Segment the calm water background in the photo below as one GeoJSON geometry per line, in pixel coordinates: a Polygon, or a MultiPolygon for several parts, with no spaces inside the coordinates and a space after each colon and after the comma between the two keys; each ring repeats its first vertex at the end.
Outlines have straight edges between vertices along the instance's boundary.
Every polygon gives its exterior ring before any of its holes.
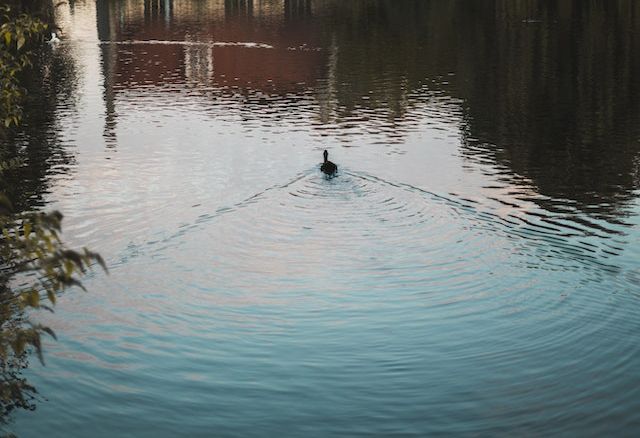
{"type": "Polygon", "coordinates": [[[57,8],[63,43],[45,49],[33,79],[24,129],[3,147],[28,163],[13,175],[13,198],[22,209],[59,208],[65,213],[65,240],[103,253],[112,275],[96,272],[85,281],[90,293],[73,290],[60,300],[54,315],[37,315],[56,330],[61,340],[47,344],[47,367],[35,363],[25,372],[43,395],[35,411],[16,414],[12,429],[21,436],[158,436],[511,435],[637,436],[640,431],[640,169],[640,3],[633,1],[275,1],[72,1],[57,8]],[[339,176],[327,181],[317,170],[325,147],[339,167],[339,176]]]}

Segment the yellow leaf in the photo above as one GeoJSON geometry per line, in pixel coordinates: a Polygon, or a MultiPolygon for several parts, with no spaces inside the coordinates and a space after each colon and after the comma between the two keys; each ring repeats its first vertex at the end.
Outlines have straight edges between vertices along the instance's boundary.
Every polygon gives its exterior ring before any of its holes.
{"type": "Polygon", "coordinates": [[[24,236],[27,237],[30,235],[31,229],[31,224],[27,222],[27,223],[24,224],[24,236]]]}
{"type": "Polygon", "coordinates": [[[31,306],[36,308],[39,307],[39,303],[40,299],[39,293],[35,290],[34,290],[30,292],[28,300],[28,304],[31,306]]]}
{"type": "Polygon", "coordinates": [[[54,250],[53,245],[51,241],[51,238],[47,235],[44,236],[44,237],[47,248],[47,249],[51,254],[54,250]]]}
{"type": "Polygon", "coordinates": [[[56,297],[55,293],[51,290],[48,289],[47,291],[47,295],[49,300],[52,304],[55,304],[56,302],[56,297]]]}
{"type": "Polygon", "coordinates": [[[65,274],[67,278],[70,278],[73,272],[74,268],[74,264],[69,260],[65,260],[64,264],[65,270],[65,274]]]}

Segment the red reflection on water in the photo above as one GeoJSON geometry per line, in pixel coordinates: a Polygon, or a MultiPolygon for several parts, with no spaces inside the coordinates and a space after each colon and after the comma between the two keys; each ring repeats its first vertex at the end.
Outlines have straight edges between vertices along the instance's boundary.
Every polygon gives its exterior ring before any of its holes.
{"type": "Polygon", "coordinates": [[[220,87],[227,87],[259,91],[271,94],[284,94],[298,91],[313,85],[327,65],[327,53],[319,47],[320,31],[303,17],[293,21],[283,21],[288,12],[282,3],[265,5],[240,11],[232,10],[224,3],[208,4],[202,8],[194,8],[191,3],[170,2],[169,8],[152,8],[144,2],[119,2],[98,10],[98,24],[101,41],[105,42],[103,61],[107,85],[119,89],[141,86],[159,86],[192,82],[220,87]],[[193,34],[193,23],[197,24],[198,34],[193,34]],[[116,16],[124,17],[120,20],[112,20],[116,16]]]}

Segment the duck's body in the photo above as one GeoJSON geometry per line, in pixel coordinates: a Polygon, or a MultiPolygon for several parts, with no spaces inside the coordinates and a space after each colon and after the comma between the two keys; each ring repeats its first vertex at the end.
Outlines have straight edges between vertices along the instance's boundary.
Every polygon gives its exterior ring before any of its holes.
{"type": "Polygon", "coordinates": [[[330,161],[328,161],[328,152],[325,150],[323,154],[324,156],[324,161],[320,168],[321,171],[327,175],[332,176],[337,172],[337,165],[330,161]]]}

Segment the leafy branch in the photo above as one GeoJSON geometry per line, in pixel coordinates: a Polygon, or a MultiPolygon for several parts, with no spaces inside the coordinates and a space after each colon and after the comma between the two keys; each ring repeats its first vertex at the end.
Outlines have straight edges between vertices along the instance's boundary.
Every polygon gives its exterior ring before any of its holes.
{"type": "Polygon", "coordinates": [[[44,32],[48,29],[48,25],[39,19],[26,14],[19,14],[15,17],[9,6],[3,5],[0,9],[0,122],[6,128],[20,124],[23,113],[21,103],[26,91],[20,84],[19,76],[22,71],[31,65],[33,45],[38,41],[42,41],[44,32]]]}
{"type": "MultiPolygon", "coordinates": [[[[58,295],[71,286],[78,286],[84,289],[80,279],[96,262],[107,272],[105,263],[101,256],[85,248],[78,251],[67,248],[60,238],[62,216],[61,212],[15,212],[4,188],[0,186],[0,424],[4,422],[4,417],[15,408],[33,409],[32,401],[36,390],[27,380],[21,377],[20,371],[28,365],[27,359],[29,352],[34,352],[43,364],[42,336],[47,335],[55,338],[55,333],[49,327],[29,321],[29,313],[36,308],[52,311],[58,295]]],[[[43,42],[43,34],[48,28],[47,24],[27,14],[16,14],[7,6],[0,6],[0,130],[19,125],[23,114],[22,103],[26,90],[21,84],[21,72],[31,66],[36,45],[43,42]]],[[[18,158],[0,162],[0,184],[4,171],[20,167],[24,164],[18,158]]]]}
{"type": "MultiPolygon", "coordinates": [[[[24,314],[31,309],[43,309],[51,311],[56,302],[57,296],[70,286],[84,287],[79,279],[96,262],[107,272],[106,264],[100,255],[85,248],[80,251],[68,249],[60,238],[62,215],[59,211],[12,214],[11,202],[0,192],[0,371],[12,369],[21,361],[28,348],[32,347],[39,359],[43,363],[41,335],[46,334],[55,338],[55,333],[49,327],[32,323],[24,314]]],[[[26,393],[34,393],[34,388],[23,379],[17,379],[9,373],[0,372],[0,413],[11,405],[27,407],[26,393]]],[[[0,163],[0,168],[10,167],[11,163],[0,163]]]]}

